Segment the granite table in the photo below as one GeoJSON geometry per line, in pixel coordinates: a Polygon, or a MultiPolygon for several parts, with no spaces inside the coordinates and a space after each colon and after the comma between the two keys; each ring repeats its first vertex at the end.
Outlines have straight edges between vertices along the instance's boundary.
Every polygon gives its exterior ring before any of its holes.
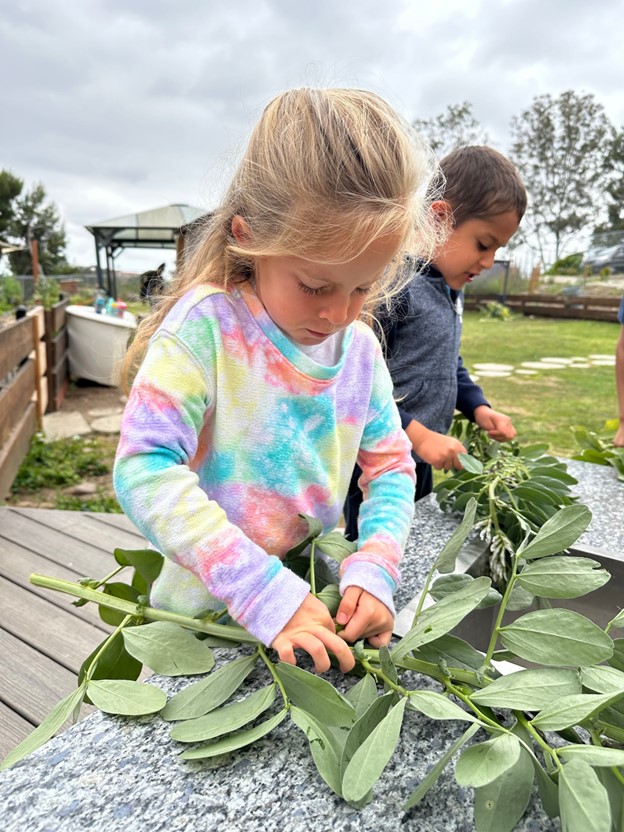
{"type": "MultiPolygon", "coordinates": [[[[116,830],[148,832],[201,832],[208,829],[288,832],[378,830],[431,830],[435,832],[467,832],[474,829],[471,791],[456,785],[450,765],[420,805],[404,816],[402,805],[441,755],[466,727],[432,720],[411,711],[405,722],[398,749],[374,790],[374,801],[358,812],[330,792],[317,773],[301,731],[287,721],[265,739],[222,760],[187,763],[176,756],[180,746],[169,739],[169,725],[157,716],[133,720],[94,713],[0,776],[0,826],[4,832],[94,832],[116,830]]],[[[583,540],[590,547],[624,552],[624,490],[610,469],[572,461],[568,470],[579,479],[578,495],[594,512],[594,519],[583,540]]],[[[397,595],[397,607],[405,605],[419,589],[434,558],[457,525],[457,519],[441,514],[432,496],[417,504],[414,522],[403,565],[403,583],[397,595]]],[[[561,827],[543,813],[535,792],[525,815],[516,828],[522,832],[550,832],[561,827]]],[[[149,681],[172,694],[187,684],[189,679],[168,679],[154,675],[149,681]]],[[[249,681],[250,689],[267,683],[264,670],[254,670],[249,681]]],[[[234,650],[214,650],[218,662],[230,659],[234,650]]],[[[437,689],[434,682],[419,676],[417,687],[437,689]]],[[[339,674],[330,674],[333,683],[343,684],[339,674]]]]}

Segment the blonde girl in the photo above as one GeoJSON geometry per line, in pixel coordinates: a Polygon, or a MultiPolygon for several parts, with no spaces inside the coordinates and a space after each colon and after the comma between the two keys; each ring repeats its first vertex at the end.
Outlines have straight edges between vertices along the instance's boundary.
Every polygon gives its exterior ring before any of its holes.
{"type": "Polygon", "coordinates": [[[405,252],[427,258],[435,243],[426,194],[431,175],[430,158],[392,108],[374,93],[357,90],[304,88],[280,94],[265,109],[220,207],[200,230],[179,271],[173,290],[141,325],[127,356],[124,375],[131,387],[123,421],[114,475],[117,494],[123,509],[166,560],[150,599],[154,606],[198,616],[218,604],[262,642],[275,648],[283,661],[295,663],[295,649],[307,651],[319,673],[329,669],[329,650],[345,672],[355,664],[348,643],[366,637],[374,647],[389,643],[393,625],[393,593],[399,580],[399,563],[413,514],[414,466],[392,395],[392,384],[372,329],[363,323],[378,304],[399,288],[405,252]],[[354,462],[361,466],[363,494],[358,550],[341,564],[341,603],[334,621],[308,584],[283,565],[281,558],[306,532],[300,512],[318,518],[327,532],[338,524],[354,462]]]}

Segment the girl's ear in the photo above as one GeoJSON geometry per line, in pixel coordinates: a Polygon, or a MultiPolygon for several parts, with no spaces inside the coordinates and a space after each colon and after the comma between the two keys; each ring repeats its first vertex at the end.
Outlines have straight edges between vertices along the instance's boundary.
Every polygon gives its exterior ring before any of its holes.
{"type": "Polygon", "coordinates": [[[437,200],[432,202],[430,208],[436,221],[446,224],[453,224],[453,211],[451,205],[444,200],[437,200]]]}
{"type": "Polygon", "coordinates": [[[241,246],[249,245],[253,238],[250,227],[249,226],[242,216],[237,214],[232,218],[231,225],[232,234],[237,244],[241,246]]]}

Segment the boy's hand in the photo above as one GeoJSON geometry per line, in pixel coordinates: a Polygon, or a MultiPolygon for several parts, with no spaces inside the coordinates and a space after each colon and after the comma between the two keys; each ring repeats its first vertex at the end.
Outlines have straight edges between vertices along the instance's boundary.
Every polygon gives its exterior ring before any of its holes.
{"type": "Polygon", "coordinates": [[[489,437],[494,440],[500,442],[504,442],[513,439],[516,435],[516,431],[511,421],[510,417],[496,411],[486,405],[481,405],[474,410],[474,418],[476,423],[479,427],[487,432],[489,437]]]}
{"type": "Polygon", "coordinates": [[[447,470],[454,469],[459,470],[463,467],[459,459],[459,454],[466,453],[466,449],[458,439],[429,430],[414,449],[424,462],[431,464],[434,468],[447,470]]]}
{"type": "Polygon", "coordinates": [[[344,629],[337,635],[346,641],[354,642],[365,637],[373,647],[378,648],[386,645],[390,642],[394,621],[394,617],[388,608],[374,596],[357,586],[351,586],[346,589],[336,615],[337,624],[344,625],[344,629]]]}
{"type": "Polygon", "coordinates": [[[351,670],[355,664],[355,660],[349,648],[341,638],[336,634],[334,622],[326,606],[310,593],[296,612],[272,642],[271,647],[277,651],[281,661],[296,665],[295,649],[302,649],[310,655],[314,662],[315,672],[320,673],[327,671],[330,667],[329,650],[335,655],[343,672],[351,670]]]}

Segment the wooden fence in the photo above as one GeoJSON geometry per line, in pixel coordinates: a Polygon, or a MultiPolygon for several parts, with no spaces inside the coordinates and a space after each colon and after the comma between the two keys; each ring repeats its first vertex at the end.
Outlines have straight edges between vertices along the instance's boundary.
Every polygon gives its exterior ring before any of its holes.
{"type": "MultiPolygon", "coordinates": [[[[542,317],[571,318],[607,321],[617,322],[617,316],[621,298],[611,298],[574,295],[519,294],[517,295],[507,295],[503,303],[513,311],[526,315],[542,317]]],[[[502,300],[500,295],[466,295],[464,301],[464,309],[469,310],[475,310],[485,306],[489,302],[502,300]]]]}
{"type": "Polygon", "coordinates": [[[31,436],[42,427],[43,414],[60,409],[68,384],[66,310],[69,301],[62,301],[47,312],[38,306],[25,317],[0,330],[0,500],[6,497],[21,463],[28,450],[31,436]]]}

